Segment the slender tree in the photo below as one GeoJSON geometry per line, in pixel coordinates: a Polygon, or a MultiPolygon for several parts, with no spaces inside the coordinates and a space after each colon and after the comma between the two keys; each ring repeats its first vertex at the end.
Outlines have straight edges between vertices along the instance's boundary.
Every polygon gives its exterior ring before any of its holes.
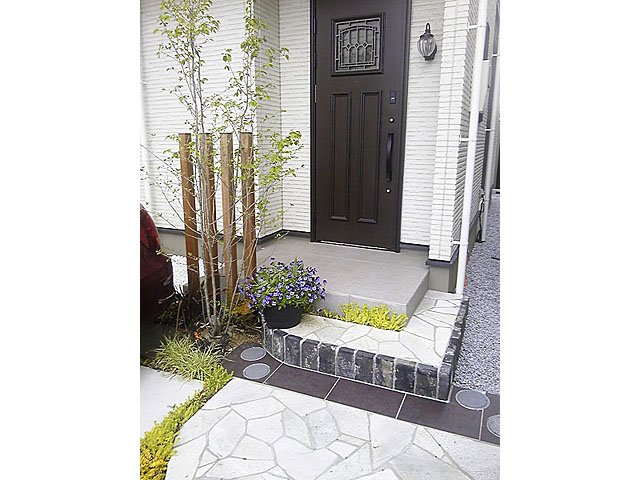
{"type": "MultiPolygon", "coordinates": [[[[254,178],[257,184],[257,194],[254,206],[256,211],[256,226],[258,233],[280,219],[283,211],[273,212],[269,207],[269,197],[281,184],[284,177],[295,174],[295,170],[288,167],[288,163],[300,147],[301,134],[297,131],[290,131],[285,135],[278,131],[257,128],[259,120],[266,121],[268,116],[257,118],[265,103],[270,101],[273,85],[267,81],[269,71],[273,69],[278,58],[288,59],[288,49],[267,46],[268,25],[256,16],[254,0],[245,0],[244,35],[239,50],[240,62],[233,63],[234,52],[232,48],[225,49],[222,55],[224,70],[219,73],[228,79],[226,87],[222,92],[211,91],[203,72],[205,63],[203,53],[209,43],[213,42],[221,23],[212,14],[212,0],[162,0],[158,29],[163,39],[157,54],[167,56],[173,60],[171,69],[177,73],[177,84],[167,91],[176,96],[188,113],[186,124],[191,134],[191,142],[188,147],[195,174],[191,187],[196,200],[198,223],[205,250],[200,259],[207,263],[207,274],[217,271],[218,224],[221,218],[216,209],[215,192],[222,184],[219,143],[222,134],[231,132],[234,142],[231,165],[233,174],[230,187],[235,210],[242,200],[242,195],[235,194],[243,180],[254,178]],[[252,133],[256,139],[249,162],[241,162],[240,135],[246,132],[252,133]],[[211,143],[203,141],[205,131],[211,143]]],[[[215,282],[207,278],[200,286],[200,299],[204,319],[211,328],[214,336],[225,332],[231,321],[231,310],[238,300],[237,285],[227,285],[226,305],[222,309],[215,282]]],[[[164,158],[151,153],[160,163],[165,175],[156,184],[167,202],[178,217],[180,196],[172,177],[180,178],[181,172],[175,165],[180,152],[170,148],[164,158]]],[[[255,239],[249,250],[254,253],[257,247],[255,239]]],[[[168,137],[177,144],[177,133],[168,137]]],[[[224,253],[232,246],[224,243],[224,253]]]]}

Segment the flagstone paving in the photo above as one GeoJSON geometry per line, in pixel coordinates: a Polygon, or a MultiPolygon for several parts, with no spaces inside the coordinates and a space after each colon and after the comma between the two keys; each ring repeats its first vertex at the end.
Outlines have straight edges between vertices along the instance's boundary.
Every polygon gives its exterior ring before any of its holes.
{"type": "Polygon", "coordinates": [[[176,446],[176,452],[168,464],[167,480],[244,479],[359,479],[392,480],[396,479],[491,480],[499,478],[499,447],[486,443],[286,390],[238,378],[234,378],[182,427],[176,446]]]}
{"type": "Polygon", "coordinates": [[[290,334],[338,346],[344,346],[357,350],[361,350],[431,365],[438,368],[446,351],[461,305],[462,296],[429,290],[401,332],[379,329],[367,326],[314,315],[305,315],[303,319],[297,326],[283,330],[290,334]]]}

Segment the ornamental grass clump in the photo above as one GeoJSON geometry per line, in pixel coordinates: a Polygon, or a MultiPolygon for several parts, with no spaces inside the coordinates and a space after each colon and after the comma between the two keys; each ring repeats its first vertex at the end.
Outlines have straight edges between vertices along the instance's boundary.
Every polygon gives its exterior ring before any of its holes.
{"type": "Polygon", "coordinates": [[[232,375],[219,362],[218,352],[211,348],[200,349],[195,342],[186,337],[177,337],[164,340],[162,346],[157,350],[154,359],[150,361],[148,366],[162,370],[175,375],[180,375],[190,379],[197,379],[203,381],[203,388],[181,404],[174,407],[162,421],[154,423],[154,427],[143,435],[140,441],[140,480],[165,480],[169,460],[175,452],[174,446],[179,435],[180,428],[217,392],[232,379],[232,375]]]}
{"type": "Polygon", "coordinates": [[[154,366],[156,368],[175,375],[179,375],[187,379],[204,381],[215,371],[215,367],[219,364],[221,350],[220,347],[212,345],[204,347],[200,347],[186,335],[165,339],[162,343],[161,347],[155,351],[154,366]]]}
{"type": "Polygon", "coordinates": [[[288,264],[281,262],[276,262],[272,256],[268,265],[261,266],[253,276],[246,279],[240,290],[249,301],[252,309],[258,311],[262,311],[268,308],[275,308],[280,310],[290,306],[309,311],[312,305],[316,300],[325,298],[326,294],[324,286],[327,282],[319,277],[315,268],[304,266],[303,262],[297,259],[288,264]]]}

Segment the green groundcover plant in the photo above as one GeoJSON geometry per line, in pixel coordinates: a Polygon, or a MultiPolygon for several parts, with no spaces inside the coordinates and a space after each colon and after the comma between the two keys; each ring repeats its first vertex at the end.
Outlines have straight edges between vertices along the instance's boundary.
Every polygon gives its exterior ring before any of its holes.
{"type": "Polygon", "coordinates": [[[175,374],[179,374],[191,379],[198,379],[203,381],[203,388],[183,403],[173,408],[164,419],[145,434],[140,443],[140,480],[164,480],[170,458],[175,453],[174,445],[180,429],[212,396],[231,380],[232,376],[219,362],[218,352],[211,348],[200,349],[195,342],[186,337],[177,337],[172,339],[165,339],[162,345],[156,352],[156,357],[146,365],[175,374]]]}
{"type": "Polygon", "coordinates": [[[341,314],[325,309],[320,310],[318,314],[325,317],[337,319],[348,322],[360,324],[386,330],[400,331],[405,327],[408,317],[404,314],[400,314],[393,312],[385,305],[370,307],[366,305],[360,305],[353,303],[340,305],[341,314]]]}

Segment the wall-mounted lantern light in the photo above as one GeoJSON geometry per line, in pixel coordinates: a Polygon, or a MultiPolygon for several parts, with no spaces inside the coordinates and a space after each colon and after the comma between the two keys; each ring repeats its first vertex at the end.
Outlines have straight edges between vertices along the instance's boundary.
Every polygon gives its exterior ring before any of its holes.
{"type": "Polygon", "coordinates": [[[437,51],[437,46],[433,35],[430,30],[430,24],[426,23],[425,31],[419,38],[417,46],[419,53],[423,56],[426,61],[433,60],[437,51]]]}

